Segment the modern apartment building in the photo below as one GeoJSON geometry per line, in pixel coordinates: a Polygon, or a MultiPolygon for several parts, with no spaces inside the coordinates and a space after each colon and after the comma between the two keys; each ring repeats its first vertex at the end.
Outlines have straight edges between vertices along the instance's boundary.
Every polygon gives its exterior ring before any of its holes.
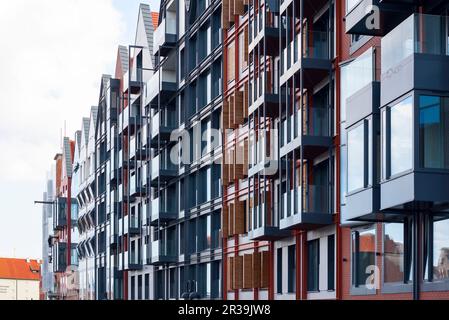
{"type": "Polygon", "coordinates": [[[77,249],[79,280],[79,300],[95,300],[95,255],[96,251],[95,236],[96,218],[95,201],[96,197],[95,182],[95,132],[98,109],[98,107],[92,107],[89,118],[84,118],[82,122],[81,130],[75,134],[75,146],[73,166],[72,193],[78,204],[78,215],[77,226],[80,237],[78,242],[77,249]]]}
{"type": "Polygon", "coordinates": [[[202,299],[256,300],[378,299],[449,298],[449,204],[447,108],[449,93],[449,5],[444,1],[382,0],[298,0],[162,0],[158,15],[147,5],[140,5],[135,40],[131,46],[119,46],[114,76],[102,76],[98,105],[75,138],[72,190],[63,187],[71,174],[68,138],[64,142],[64,153],[57,156],[56,199],[78,198],[80,241],[67,240],[71,224],[59,226],[52,242],[78,243],[80,298],[139,300],[202,299]]]}

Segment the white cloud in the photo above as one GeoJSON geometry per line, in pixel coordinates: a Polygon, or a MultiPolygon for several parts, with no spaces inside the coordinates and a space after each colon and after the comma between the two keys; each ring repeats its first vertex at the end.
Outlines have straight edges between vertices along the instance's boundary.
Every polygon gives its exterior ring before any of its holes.
{"type": "Polygon", "coordinates": [[[67,120],[67,135],[73,137],[74,132],[81,127],[82,116],[88,116],[90,107],[98,102],[99,84],[102,73],[113,72],[116,55],[116,50],[125,28],[121,14],[114,8],[112,0],[40,0],[0,1],[0,183],[11,181],[42,181],[53,159],[54,154],[59,151],[60,139],[60,131],[67,120]]]}

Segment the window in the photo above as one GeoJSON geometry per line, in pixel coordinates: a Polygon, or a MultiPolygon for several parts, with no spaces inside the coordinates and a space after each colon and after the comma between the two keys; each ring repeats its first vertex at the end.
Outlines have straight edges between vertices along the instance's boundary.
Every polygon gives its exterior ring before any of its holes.
{"type": "Polygon", "coordinates": [[[282,294],[283,293],[282,282],[282,274],[283,276],[282,268],[283,250],[283,248],[279,248],[278,250],[277,248],[277,292],[278,294],[282,294]]]}
{"type": "Polygon", "coordinates": [[[367,284],[374,284],[374,282],[369,282],[373,271],[371,268],[375,267],[376,244],[376,235],[374,227],[369,229],[354,231],[352,234],[352,282],[355,287],[363,286],[367,284]]]}
{"type": "Polygon", "coordinates": [[[431,248],[430,260],[433,262],[431,269],[426,271],[430,276],[429,278],[433,281],[440,281],[449,280],[449,219],[441,220],[434,216],[432,226],[432,238],[430,242],[431,248]]]}
{"type": "Polygon", "coordinates": [[[365,187],[365,149],[366,145],[365,140],[365,127],[364,123],[349,131],[348,132],[348,167],[347,171],[348,177],[348,192],[352,192],[365,187]]]}
{"type": "Polygon", "coordinates": [[[401,283],[399,282],[407,283],[411,275],[411,246],[412,236],[409,222],[404,223],[390,223],[384,225],[384,282],[387,283],[401,283]]]}
{"type": "Polygon", "coordinates": [[[319,280],[320,248],[320,244],[319,239],[308,242],[308,271],[307,269],[308,276],[307,283],[309,292],[319,292],[319,280]]]}
{"type": "Polygon", "coordinates": [[[383,174],[386,179],[412,169],[413,165],[413,102],[412,97],[409,97],[404,100],[382,112],[382,140],[383,144],[382,148],[383,158],[383,174]]]}
{"type": "Polygon", "coordinates": [[[296,247],[297,246],[293,245],[288,247],[288,292],[293,294],[296,290],[296,247]]]}
{"type": "Polygon", "coordinates": [[[328,290],[330,291],[334,291],[335,289],[335,235],[332,235],[328,237],[328,290]]]}
{"type": "Polygon", "coordinates": [[[150,298],[150,276],[151,275],[147,274],[145,276],[145,300],[149,300],[150,298]]]}
{"type": "Polygon", "coordinates": [[[177,292],[176,287],[177,289],[176,278],[176,269],[172,268],[174,269],[170,269],[169,274],[170,280],[169,278],[170,284],[170,299],[175,299],[177,296],[177,292]]]}
{"type": "Polygon", "coordinates": [[[142,300],[142,275],[139,275],[138,278],[138,300],[142,300]]]}
{"type": "Polygon", "coordinates": [[[131,287],[130,291],[131,295],[130,299],[133,300],[135,300],[135,278],[136,277],[132,276],[130,281],[131,283],[131,287]]]}
{"type": "Polygon", "coordinates": [[[433,96],[420,96],[419,101],[420,136],[420,158],[421,166],[425,168],[438,169],[449,169],[449,138],[446,133],[449,131],[449,98],[433,96]]]}

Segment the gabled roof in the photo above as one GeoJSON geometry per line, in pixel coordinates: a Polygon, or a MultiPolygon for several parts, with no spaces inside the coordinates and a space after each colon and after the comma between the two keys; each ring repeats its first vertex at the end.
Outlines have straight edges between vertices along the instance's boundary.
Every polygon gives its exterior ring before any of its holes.
{"type": "Polygon", "coordinates": [[[156,30],[159,24],[159,13],[157,12],[151,12],[153,26],[156,30]]]}
{"type": "Polygon", "coordinates": [[[64,138],[63,147],[63,159],[65,167],[65,171],[66,177],[72,177],[73,170],[72,169],[72,155],[74,151],[74,142],[72,141],[67,137],[64,138]]]}
{"type": "Polygon", "coordinates": [[[84,145],[87,145],[88,143],[89,132],[90,122],[89,124],[90,120],[89,118],[83,118],[83,125],[82,123],[83,132],[84,142],[83,140],[84,145]]]}
{"type": "Polygon", "coordinates": [[[119,78],[125,74],[129,69],[129,57],[128,48],[125,46],[120,45],[118,48],[117,60],[116,65],[115,77],[119,78]]]}
{"type": "Polygon", "coordinates": [[[18,259],[0,258],[0,279],[28,280],[40,281],[40,267],[41,263],[39,261],[35,260],[18,259]]]}
{"type": "Polygon", "coordinates": [[[141,26],[142,27],[141,23],[143,22],[143,26],[146,38],[147,45],[154,64],[153,47],[153,40],[154,32],[157,27],[159,18],[158,13],[151,12],[150,6],[147,4],[140,4],[139,9],[139,13],[136,32],[135,43],[138,46],[138,39],[141,26]],[[156,16],[157,13],[157,18],[156,16]]]}

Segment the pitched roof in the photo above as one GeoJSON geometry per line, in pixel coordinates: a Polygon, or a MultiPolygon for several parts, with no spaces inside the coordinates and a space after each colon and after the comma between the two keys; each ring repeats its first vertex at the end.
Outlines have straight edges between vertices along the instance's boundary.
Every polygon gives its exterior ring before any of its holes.
{"type": "Polygon", "coordinates": [[[88,143],[89,135],[90,119],[86,117],[87,118],[83,118],[83,122],[84,138],[84,144],[87,145],[88,143]]]}
{"type": "Polygon", "coordinates": [[[121,65],[122,71],[121,69],[123,75],[124,74],[129,70],[129,56],[128,49],[126,46],[120,45],[118,49],[118,55],[121,65]]]}
{"type": "Polygon", "coordinates": [[[41,263],[39,261],[35,260],[18,259],[0,258],[0,279],[30,280],[40,281],[40,267],[41,263]]]}

